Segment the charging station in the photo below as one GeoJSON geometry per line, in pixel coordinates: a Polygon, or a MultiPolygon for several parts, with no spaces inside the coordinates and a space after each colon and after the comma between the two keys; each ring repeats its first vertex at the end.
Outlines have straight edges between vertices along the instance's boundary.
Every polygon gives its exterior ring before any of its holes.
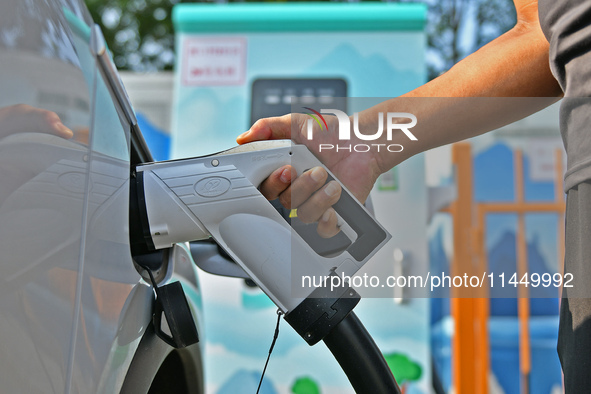
{"type": "MultiPolygon", "coordinates": [[[[383,98],[398,96],[424,83],[426,78],[424,25],[426,21],[426,6],[419,4],[379,3],[250,3],[246,4],[180,4],[174,7],[173,19],[176,31],[177,61],[175,73],[171,147],[173,158],[184,158],[214,153],[235,146],[235,138],[259,118],[291,113],[291,97],[299,97],[311,105],[320,104],[347,111],[346,101],[335,99],[344,97],[383,98]]],[[[246,285],[244,281],[206,275],[201,280],[205,300],[206,383],[209,392],[221,393],[254,392],[266,357],[276,316],[274,306],[262,292],[246,285]]],[[[424,159],[420,154],[380,177],[372,194],[375,216],[394,238],[372,258],[390,269],[389,275],[425,273],[428,268],[426,231],[427,213],[424,159]]],[[[414,371],[398,381],[410,393],[431,393],[429,334],[429,300],[416,298],[393,289],[390,298],[365,298],[356,308],[393,370],[414,371]]],[[[304,388],[321,387],[323,393],[351,392],[350,383],[324,347],[310,347],[284,324],[260,392],[275,393],[297,393],[304,388]]]]}

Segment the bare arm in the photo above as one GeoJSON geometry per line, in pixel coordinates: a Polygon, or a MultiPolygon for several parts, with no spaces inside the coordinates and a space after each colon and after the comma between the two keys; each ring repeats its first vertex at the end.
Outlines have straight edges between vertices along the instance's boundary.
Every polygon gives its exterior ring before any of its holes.
{"type": "Polygon", "coordinates": [[[400,97],[386,101],[361,113],[360,124],[371,123],[378,112],[409,112],[417,116],[418,124],[413,130],[418,140],[411,143],[401,135],[398,142],[404,141],[405,152],[400,155],[382,155],[378,160],[381,173],[411,156],[429,149],[468,138],[497,128],[527,116],[556,101],[551,99],[500,99],[514,97],[542,97],[557,98],[562,95],[562,91],[550,71],[548,56],[549,45],[541,30],[538,18],[537,0],[516,0],[517,22],[514,28],[456,64],[452,69],[426,84],[400,97]],[[451,98],[447,99],[404,99],[406,98],[451,98]],[[466,97],[479,97],[484,99],[471,100],[466,97]]]}
{"type": "MultiPolygon", "coordinates": [[[[562,95],[560,87],[550,72],[548,56],[549,45],[541,30],[538,18],[537,0],[515,0],[517,23],[511,30],[464,59],[447,72],[428,83],[398,98],[389,100],[359,113],[360,130],[367,128],[374,131],[378,112],[409,112],[417,117],[417,126],[412,129],[418,141],[409,141],[404,134],[398,132],[389,143],[402,143],[404,151],[396,154],[384,151],[370,155],[349,155],[345,152],[320,158],[361,201],[365,200],[377,178],[380,174],[412,156],[432,148],[468,138],[497,128],[522,118],[541,109],[555,101],[562,95]]],[[[306,143],[305,134],[306,115],[292,114],[281,117],[261,119],[247,132],[238,137],[237,142],[241,144],[256,140],[290,138],[302,143],[306,143]],[[300,126],[300,132],[295,135],[291,133],[292,124],[300,126]]],[[[300,176],[291,183],[296,174],[285,172],[291,176],[279,177],[288,168],[281,168],[264,182],[261,189],[268,196],[288,195],[297,185],[299,180],[311,182],[310,177],[300,176]]],[[[310,218],[318,220],[331,204],[326,196],[323,200],[316,198],[314,213],[310,218]]],[[[335,233],[330,229],[334,220],[330,219],[330,225],[321,223],[326,229],[326,234],[335,233]]],[[[318,182],[316,191],[322,186],[323,182],[318,182]]]]}
{"type": "Polygon", "coordinates": [[[512,29],[456,64],[452,69],[430,82],[408,93],[404,97],[557,97],[562,95],[560,87],[550,72],[548,56],[549,45],[541,29],[538,17],[537,0],[514,0],[517,13],[517,23],[512,29]]]}

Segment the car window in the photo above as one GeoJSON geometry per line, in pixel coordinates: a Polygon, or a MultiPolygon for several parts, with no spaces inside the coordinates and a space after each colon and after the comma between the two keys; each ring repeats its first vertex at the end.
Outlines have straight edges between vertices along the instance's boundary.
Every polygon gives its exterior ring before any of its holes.
{"type": "Polygon", "coordinates": [[[92,108],[94,112],[92,139],[92,150],[121,160],[128,160],[129,156],[128,136],[129,128],[124,119],[120,119],[105,81],[101,73],[96,72],[96,60],[90,49],[90,27],[69,10],[65,9],[64,13],[72,29],[73,35],[72,42],[76,49],[87,84],[94,93],[92,108]]]}

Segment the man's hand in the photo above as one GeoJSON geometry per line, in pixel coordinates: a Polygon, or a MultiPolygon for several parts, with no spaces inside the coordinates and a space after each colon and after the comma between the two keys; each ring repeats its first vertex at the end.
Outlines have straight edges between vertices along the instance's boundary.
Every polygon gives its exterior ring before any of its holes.
{"type": "MultiPolygon", "coordinates": [[[[286,116],[261,119],[254,124],[251,129],[237,138],[239,144],[261,140],[278,139],[291,139],[296,143],[307,145],[310,149],[360,201],[364,202],[380,172],[375,159],[370,153],[350,153],[346,151],[337,152],[333,151],[318,153],[317,147],[322,143],[338,144],[337,118],[325,116],[329,130],[320,130],[317,126],[313,130],[314,137],[311,141],[306,138],[308,116],[294,113],[286,116]]],[[[336,212],[330,207],[340,199],[341,187],[335,180],[325,184],[328,175],[322,167],[316,167],[298,176],[290,165],[277,169],[260,186],[261,193],[270,200],[278,198],[283,206],[289,209],[297,208],[297,216],[305,223],[318,222],[318,234],[327,238],[335,235],[338,231],[336,212]]]]}

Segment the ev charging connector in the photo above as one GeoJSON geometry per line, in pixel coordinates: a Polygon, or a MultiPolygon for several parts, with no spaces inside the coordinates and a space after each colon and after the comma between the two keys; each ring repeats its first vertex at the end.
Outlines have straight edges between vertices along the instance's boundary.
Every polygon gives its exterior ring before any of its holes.
{"type": "MultiPolygon", "coordinates": [[[[137,200],[137,214],[143,233],[141,241],[148,250],[164,249],[175,243],[200,240],[211,237],[226,251],[270,298],[286,316],[285,318],[309,344],[314,344],[326,336],[331,329],[347,316],[359,300],[358,294],[346,285],[332,290],[329,286],[303,289],[292,283],[292,274],[300,274],[330,280],[331,275],[352,276],[389,240],[390,235],[352,195],[343,185],[340,200],[333,207],[337,213],[342,230],[351,240],[343,251],[327,256],[322,256],[315,252],[258,190],[258,186],[277,168],[290,163],[299,174],[313,167],[322,165],[305,146],[294,144],[289,140],[254,142],[209,156],[144,164],[137,167],[134,188],[137,200]]],[[[338,180],[327,170],[329,175],[327,181],[338,180]]]]}

